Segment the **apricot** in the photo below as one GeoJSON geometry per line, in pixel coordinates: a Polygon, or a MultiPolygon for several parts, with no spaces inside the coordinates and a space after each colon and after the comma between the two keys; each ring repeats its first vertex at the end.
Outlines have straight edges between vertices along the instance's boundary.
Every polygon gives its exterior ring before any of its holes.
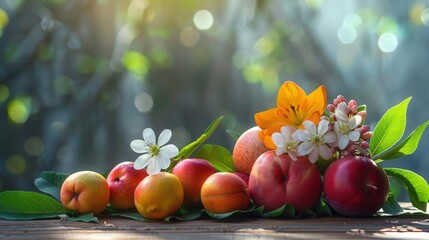
{"type": "Polygon", "coordinates": [[[247,208],[250,202],[250,197],[247,185],[241,178],[236,175],[232,173],[224,172],[219,172],[214,174],[207,178],[202,187],[201,192],[201,198],[204,208],[209,212],[218,214],[222,213],[226,213],[237,210],[243,210],[247,208]]]}
{"type": "Polygon", "coordinates": [[[165,172],[161,172],[161,173],[150,175],[144,178],[135,189],[134,198],[135,205],[139,213],[144,217],[148,219],[161,220],[168,216],[169,216],[176,212],[181,207],[184,197],[184,193],[183,188],[178,178],[173,174],[165,172]]]}
{"type": "Polygon", "coordinates": [[[251,171],[253,165],[257,158],[263,153],[269,150],[265,147],[264,143],[260,140],[259,135],[261,130],[258,126],[254,126],[243,133],[237,140],[233,149],[233,155],[232,153],[234,165],[237,171],[245,173],[249,175],[251,171]]]}

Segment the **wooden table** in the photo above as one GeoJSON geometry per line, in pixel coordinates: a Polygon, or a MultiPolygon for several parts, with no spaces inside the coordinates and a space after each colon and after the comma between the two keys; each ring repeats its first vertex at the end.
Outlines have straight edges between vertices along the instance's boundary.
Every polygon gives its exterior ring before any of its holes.
{"type": "Polygon", "coordinates": [[[134,239],[247,239],[380,239],[429,239],[429,219],[419,218],[392,218],[388,217],[366,218],[326,217],[296,219],[265,219],[255,218],[220,220],[216,220],[208,218],[192,221],[167,223],[163,222],[143,222],[122,218],[112,218],[100,218],[100,224],[56,220],[12,221],[0,220],[0,239],[134,239]]]}

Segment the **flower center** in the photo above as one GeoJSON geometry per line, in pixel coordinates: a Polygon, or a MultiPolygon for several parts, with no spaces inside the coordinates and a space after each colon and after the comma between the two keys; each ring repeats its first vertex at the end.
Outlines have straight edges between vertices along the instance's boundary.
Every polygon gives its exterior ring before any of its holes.
{"type": "Polygon", "coordinates": [[[343,123],[340,123],[340,127],[339,129],[343,134],[348,135],[350,131],[350,129],[348,125],[343,123]]]}
{"type": "Polygon", "coordinates": [[[155,156],[158,155],[158,154],[160,151],[159,145],[158,147],[156,144],[152,144],[154,145],[149,145],[149,151],[148,151],[151,156],[155,156]]]}
{"type": "Polygon", "coordinates": [[[323,144],[324,144],[323,136],[315,135],[313,137],[312,135],[311,142],[314,146],[319,146],[323,144]]]}
{"type": "Polygon", "coordinates": [[[291,141],[286,145],[287,152],[288,151],[296,151],[297,147],[299,144],[299,142],[291,141]]]}

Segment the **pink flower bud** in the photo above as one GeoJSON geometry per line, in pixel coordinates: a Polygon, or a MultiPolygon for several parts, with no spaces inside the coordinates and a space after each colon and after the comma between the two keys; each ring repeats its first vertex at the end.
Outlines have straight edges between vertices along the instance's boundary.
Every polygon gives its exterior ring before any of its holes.
{"type": "Polygon", "coordinates": [[[373,133],[374,132],[369,131],[367,132],[365,132],[362,136],[364,140],[368,140],[372,137],[373,133]]]}
{"type": "Polygon", "coordinates": [[[370,130],[370,126],[368,125],[364,125],[361,127],[362,133],[365,133],[369,131],[370,130]]]}
{"type": "Polygon", "coordinates": [[[344,96],[340,95],[337,96],[338,103],[345,102],[346,102],[346,98],[344,96]]]}
{"type": "Polygon", "coordinates": [[[360,147],[365,150],[369,148],[369,143],[367,141],[363,141],[360,143],[360,147]]]}
{"type": "Polygon", "coordinates": [[[327,110],[330,112],[335,112],[336,107],[335,106],[334,104],[328,104],[327,106],[327,110]]]}
{"type": "Polygon", "coordinates": [[[367,116],[367,115],[366,111],[361,111],[356,114],[358,114],[362,117],[362,121],[365,121],[367,116]]]}
{"type": "Polygon", "coordinates": [[[352,108],[357,107],[357,104],[355,100],[350,100],[348,104],[348,107],[352,108]]]}

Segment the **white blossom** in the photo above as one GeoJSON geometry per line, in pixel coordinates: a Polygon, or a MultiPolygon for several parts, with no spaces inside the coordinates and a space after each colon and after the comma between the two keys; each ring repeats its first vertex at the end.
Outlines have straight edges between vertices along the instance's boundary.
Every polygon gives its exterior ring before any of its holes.
{"type": "Polygon", "coordinates": [[[134,163],[134,169],[141,169],[146,168],[148,174],[152,175],[161,172],[162,169],[167,169],[170,165],[171,161],[170,159],[178,154],[179,150],[175,145],[171,144],[166,145],[170,139],[172,135],[171,130],[167,129],[161,132],[157,143],[156,138],[154,131],[150,128],[143,129],[143,140],[138,139],[132,141],[130,145],[131,149],[137,153],[143,154],[137,158],[134,163]]]}

